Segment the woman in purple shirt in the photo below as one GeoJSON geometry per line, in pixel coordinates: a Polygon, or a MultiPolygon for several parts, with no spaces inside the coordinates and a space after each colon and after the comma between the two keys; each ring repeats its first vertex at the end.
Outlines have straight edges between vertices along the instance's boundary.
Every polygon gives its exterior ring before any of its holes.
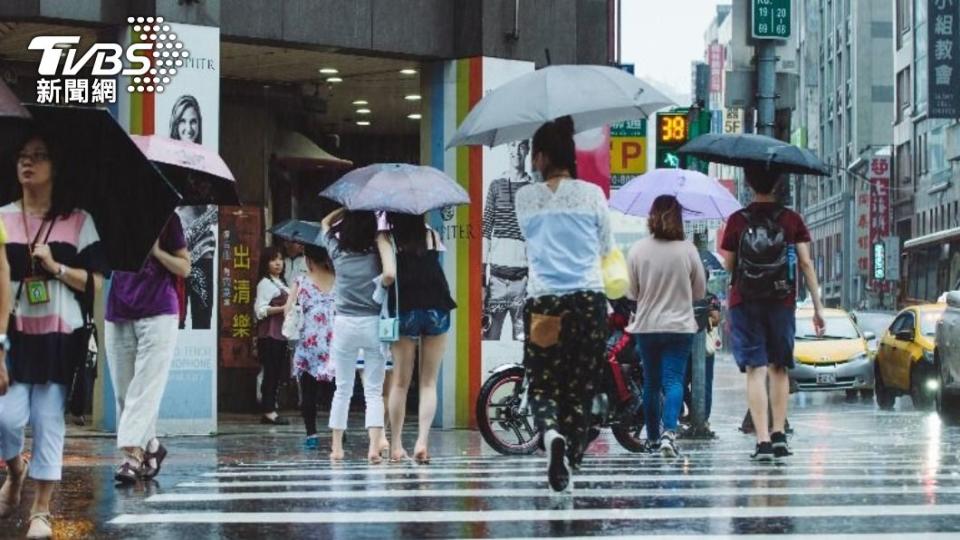
{"type": "Polygon", "coordinates": [[[115,479],[123,485],[157,476],[167,452],[156,437],[156,425],[161,400],[166,385],[176,346],[175,337],[179,320],[179,299],[176,287],[176,277],[184,278],[190,273],[191,263],[180,219],[175,214],[167,223],[143,268],[138,273],[114,272],[106,308],[106,342],[111,379],[116,393],[118,414],[117,445],[124,455],[124,460],[115,472],[115,479]]]}

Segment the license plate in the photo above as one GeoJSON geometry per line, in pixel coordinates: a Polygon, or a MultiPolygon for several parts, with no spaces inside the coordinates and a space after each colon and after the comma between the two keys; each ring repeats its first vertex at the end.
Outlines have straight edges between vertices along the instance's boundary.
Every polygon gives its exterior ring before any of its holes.
{"type": "Polygon", "coordinates": [[[836,384],[836,375],[832,373],[821,373],[817,375],[817,384],[836,384]]]}

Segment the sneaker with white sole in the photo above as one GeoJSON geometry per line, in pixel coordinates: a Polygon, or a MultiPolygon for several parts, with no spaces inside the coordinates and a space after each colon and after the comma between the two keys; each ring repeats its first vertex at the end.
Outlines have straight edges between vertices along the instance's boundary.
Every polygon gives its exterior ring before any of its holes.
{"type": "Polygon", "coordinates": [[[659,450],[662,456],[666,458],[674,458],[680,455],[676,445],[675,440],[676,436],[674,432],[670,431],[662,433],[659,444],[659,450]]]}
{"type": "Polygon", "coordinates": [[[550,430],[545,435],[545,445],[547,449],[548,459],[548,482],[551,489],[555,492],[568,492],[572,490],[571,474],[571,470],[567,455],[567,443],[564,437],[554,430],[550,430]]]}
{"type": "Polygon", "coordinates": [[[772,462],[774,459],[774,450],[771,442],[762,442],[757,444],[755,452],[751,456],[752,460],[760,462],[772,462]]]}
{"type": "Polygon", "coordinates": [[[779,432],[771,433],[771,439],[774,458],[778,461],[784,460],[784,459],[793,455],[793,453],[788,446],[786,434],[779,432]]]}

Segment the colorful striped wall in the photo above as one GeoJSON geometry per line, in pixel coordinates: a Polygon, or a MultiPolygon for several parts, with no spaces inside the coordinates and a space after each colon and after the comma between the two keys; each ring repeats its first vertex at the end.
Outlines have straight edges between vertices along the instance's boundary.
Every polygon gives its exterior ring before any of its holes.
{"type": "Polygon", "coordinates": [[[483,94],[483,58],[472,58],[424,65],[421,79],[424,109],[421,127],[421,162],[444,171],[459,182],[470,193],[472,205],[458,208],[453,216],[446,216],[440,225],[448,249],[444,264],[458,309],[455,311],[441,378],[441,395],[440,416],[444,427],[471,427],[475,426],[474,405],[482,382],[481,363],[481,231],[483,184],[483,150],[479,147],[463,147],[446,151],[445,146],[459,124],[483,94]]]}

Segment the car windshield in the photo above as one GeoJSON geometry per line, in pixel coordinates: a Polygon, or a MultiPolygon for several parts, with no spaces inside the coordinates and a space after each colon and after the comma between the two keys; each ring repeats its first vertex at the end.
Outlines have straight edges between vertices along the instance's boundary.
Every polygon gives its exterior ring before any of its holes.
{"type": "Polygon", "coordinates": [[[935,336],[936,332],[936,326],[943,315],[943,310],[939,310],[935,311],[929,311],[921,313],[920,320],[920,327],[921,333],[925,336],[935,336]]]}
{"type": "Polygon", "coordinates": [[[796,320],[796,325],[795,338],[801,340],[832,339],[856,339],[861,337],[859,333],[849,317],[839,316],[826,317],[825,322],[826,326],[824,335],[821,339],[817,337],[813,324],[812,316],[798,316],[796,320]]]}

